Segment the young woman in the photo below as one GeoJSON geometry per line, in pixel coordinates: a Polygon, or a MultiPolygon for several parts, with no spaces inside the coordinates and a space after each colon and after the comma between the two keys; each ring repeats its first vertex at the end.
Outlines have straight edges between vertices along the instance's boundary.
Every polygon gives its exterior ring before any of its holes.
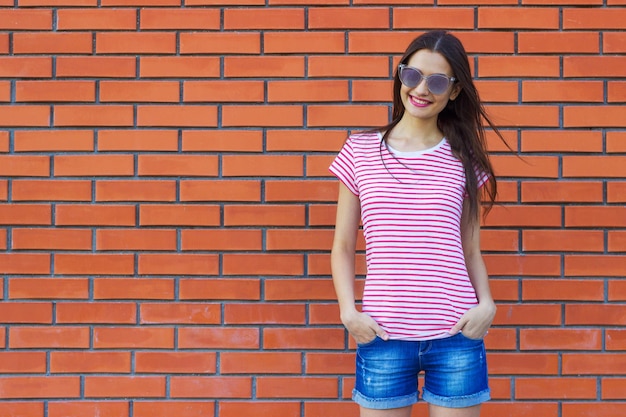
{"type": "Polygon", "coordinates": [[[379,129],[350,136],[329,169],[340,181],[335,234],[331,258],[333,279],[340,307],[341,320],[358,345],[354,399],[360,406],[361,417],[408,417],[421,389],[422,399],[428,403],[430,417],[478,417],[481,403],[490,399],[483,338],[492,322],[496,309],[489,287],[487,272],[480,251],[479,226],[481,195],[487,196],[487,211],[496,197],[496,181],[486,150],[483,119],[500,135],[485,113],[471,77],[467,54],[458,38],[444,31],[433,31],[420,36],[409,45],[395,73],[392,122],[379,129]],[[355,247],[360,221],[366,242],[367,273],[361,312],[355,307],[355,247]],[[418,388],[418,375],[424,371],[424,386],[418,388]]]}

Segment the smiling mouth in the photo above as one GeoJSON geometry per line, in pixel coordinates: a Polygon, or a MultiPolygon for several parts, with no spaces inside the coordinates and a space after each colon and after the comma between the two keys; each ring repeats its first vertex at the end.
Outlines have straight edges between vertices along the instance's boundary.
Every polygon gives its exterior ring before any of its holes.
{"type": "Polygon", "coordinates": [[[413,96],[409,96],[409,98],[412,104],[418,106],[425,106],[430,104],[432,102],[422,99],[413,96]]]}

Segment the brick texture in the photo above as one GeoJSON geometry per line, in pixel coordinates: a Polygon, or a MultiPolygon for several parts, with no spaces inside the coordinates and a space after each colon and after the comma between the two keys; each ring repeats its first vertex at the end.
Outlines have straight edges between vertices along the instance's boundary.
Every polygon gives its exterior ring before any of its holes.
{"type": "MultiPolygon", "coordinates": [[[[500,188],[499,202],[483,224],[482,245],[499,311],[486,341],[494,399],[483,407],[484,417],[620,417],[626,414],[626,9],[625,0],[527,1],[497,0],[322,0],[308,4],[301,0],[0,0],[0,359],[0,417],[241,417],[356,417],[359,409],[349,400],[354,381],[354,345],[340,324],[328,265],[338,185],[326,169],[349,132],[385,123],[390,113],[392,67],[410,40],[426,28],[451,29],[466,44],[479,93],[513,151],[488,136],[500,188]]],[[[363,289],[364,242],[358,237],[357,289],[363,289]]],[[[413,415],[426,415],[425,405],[419,404],[413,415]]]]}

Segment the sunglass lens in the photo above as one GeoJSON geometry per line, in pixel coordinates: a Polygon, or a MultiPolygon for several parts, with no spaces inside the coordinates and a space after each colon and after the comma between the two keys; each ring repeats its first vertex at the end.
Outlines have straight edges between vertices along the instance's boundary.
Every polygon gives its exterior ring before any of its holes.
{"type": "Polygon", "coordinates": [[[431,92],[435,94],[441,94],[445,92],[448,88],[449,82],[448,78],[436,74],[429,76],[428,80],[428,87],[431,92]]]}
{"type": "Polygon", "coordinates": [[[422,74],[415,69],[408,67],[403,67],[400,71],[400,79],[402,83],[408,87],[412,88],[416,86],[421,82],[422,78],[422,74]]]}

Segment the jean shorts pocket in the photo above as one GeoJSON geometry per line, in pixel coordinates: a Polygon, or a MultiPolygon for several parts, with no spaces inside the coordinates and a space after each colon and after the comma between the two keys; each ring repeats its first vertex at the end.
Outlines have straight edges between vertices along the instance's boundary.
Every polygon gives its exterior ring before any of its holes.
{"type": "Polygon", "coordinates": [[[470,341],[481,342],[485,341],[484,340],[484,338],[473,338],[466,336],[463,332],[459,332],[460,335],[464,338],[470,341]]]}
{"type": "Polygon", "coordinates": [[[357,343],[357,347],[360,348],[365,348],[373,345],[380,339],[377,334],[372,340],[364,343],[357,343]]]}

